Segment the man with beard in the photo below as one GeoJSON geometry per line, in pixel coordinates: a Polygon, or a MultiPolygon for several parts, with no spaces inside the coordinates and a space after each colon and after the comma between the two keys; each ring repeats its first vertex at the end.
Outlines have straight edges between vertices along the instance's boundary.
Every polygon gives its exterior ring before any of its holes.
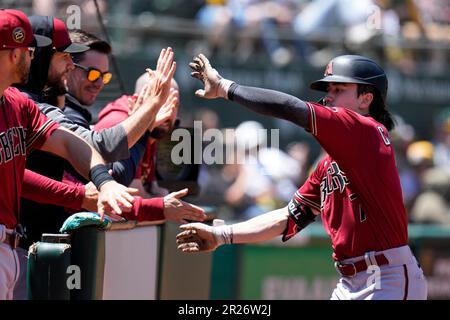
{"type": "MultiPolygon", "coordinates": [[[[71,40],[76,43],[88,46],[89,50],[79,54],[72,55],[75,67],[67,76],[67,84],[66,105],[64,109],[64,114],[75,123],[88,129],[92,117],[87,108],[94,103],[99,93],[111,78],[108,59],[111,49],[108,43],[82,30],[72,30],[70,34],[71,40]]],[[[144,128],[150,132],[142,136],[135,146],[143,148],[138,152],[133,152],[133,147],[130,151],[130,158],[122,161],[111,163],[113,176],[128,186],[135,176],[136,171],[140,172],[141,166],[137,167],[145,148],[144,161],[153,163],[148,167],[154,168],[154,153],[156,149],[152,146],[152,153],[148,154],[148,143],[155,144],[155,140],[150,137],[162,138],[170,132],[175,122],[178,105],[178,87],[172,78],[170,88],[171,93],[160,110],[153,119],[149,117],[149,113],[141,103],[142,95],[138,98],[137,93],[133,99],[133,113],[129,108],[129,96],[124,96],[108,105],[100,114],[100,118],[111,110],[109,106],[114,105],[118,101],[124,101],[126,108],[119,108],[119,116],[106,127],[95,127],[96,130],[113,128],[134,119],[138,120],[139,132],[144,128]]],[[[158,194],[164,198],[142,199],[141,208],[135,212],[136,220],[162,220],[166,219],[181,223],[186,219],[201,220],[205,218],[203,210],[195,206],[177,199],[187,194],[187,189],[169,194],[167,190],[158,194]]],[[[142,93],[147,89],[151,81],[156,81],[156,79],[151,79],[149,73],[145,73],[140,79],[136,92],[142,93]]],[[[65,175],[65,182],[85,181],[69,166],[65,175]]],[[[141,193],[144,198],[148,198],[149,194],[141,193]]],[[[136,135],[131,131],[129,135],[136,135]]]]}
{"type": "MultiPolygon", "coordinates": [[[[162,96],[165,102],[169,94],[169,86],[165,83],[166,79],[147,92],[147,96],[141,100],[142,107],[130,121],[125,122],[110,129],[99,132],[90,131],[88,124],[84,126],[76,124],[63,114],[62,110],[47,103],[37,103],[40,110],[47,116],[82,137],[98,151],[107,162],[115,161],[119,159],[128,163],[121,165],[126,168],[133,168],[133,164],[129,164],[129,154],[134,154],[134,149],[144,149],[140,146],[132,147],[145,132],[148,126],[152,122],[162,103],[158,102],[162,96]]],[[[52,36],[53,48],[44,48],[37,53],[35,59],[32,63],[30,79],[40,79],[21,88],[31,97],[40,102],[52,100],[53,95],[60,95],[63,91],[63,81],[69,71],[74,69],[71,56],[59,51],[68,50],[80,53],[90,49],[85,45],[74,43],[70,40],[69,34],[63,22],[53,17],[33,16],[29,18],[35,33],[52,36]],[[39,74],[48,74],[48,80],[43,77],[39,74]],[[49,72],[44,72],[46,65],[49,72]],[[78,50],[70,50],[74,48],[78,50]]],[[[26,229],[27,239],[22,240],[21,247],[27,249],[31,243],[39,240],[43,232],[56,233],[64,221],[68,216],[63,207],[49,204],[45,205],[22,199],[22,211],[21,222],[26,229]],[[37,219],[30,212],[38,211],[45,215],[46,219],[37,219]]],[[[66,165],[64,159],[42,152],[33,152],[27,160],[27,168],[42,175],[62,182],[66,165]]],[[[173,59],[173,53],[170,48],[162,51],[158,62],[162,61],[170,65],[173,59]]],[[[160,70],[156,77],[160,79],[168,76],[160,70]]],[[[113,177],[125,184],[123,179],[113,173],[113,177]]],[[[79,176],[80,180],[88,182],[84,177],[79,176]]],[[[162,208],[162,199],[159,204],[162,208]]],[[[173,73],[168,77],[171,78],[173,73]]]]}
{"type": "Polygon", "coordinates": [[[27,155],[32,149],[41,149],[58,155],[66,159],[71,159],[73,165],[85,176],[89,176],[100,191],[98,205],[98,210],[101,216],[113,210],[117,213],[121,213],[123,208],[131,208],[133,199],[130,193],[136,191],[117,184],[109,175],[101,156],[82,139],[57,124],[41,114],[33,101],[27,98],[11,85],[16,84],[22,84],[27,81],[29,69],[36,47],[49,45],[52,41],[45,37],[34,36],[31,26],[25,14],[17,10],[2,10],[0,12],[0,64],[2,68],[0,75],[0,148],[0,188],[2,195],[0,202],[0,299],[11,299],[13,295],[13,290],[19,275],[18,255],[16,249],[20,237],[17,231],[22,183],[27,155]]]}
{"type": "MultiPolygon", "coordinates": [[[[157,141],[162,139],[168,135],[177,124],[178,120],[176,120],[179,103],[177,99],[177,104],[169,118],[164,121],[158,122],[153,129],[149,130],[149,135],[146,142],[146,146],[144,155],[136,173],[135,178],[130,186],[132,186],[140,190],[140,194],[144,197],[159,196],[165,196],[169,191],[158,186],[156,178],[156,161],[157,141]]],[[[100,130],[111,127],[122,121],[134,112],[138,91],[139,93],[150,80],[147,72],[138,78],[135,87],[135,94],[132,96],[125,95],[107,105],[99,114],[99,119],[94,130],[100,130]]],[[[174,79],[172,79],[171,86],[172,92],[175,92],[178,98],[178,85],[174,79]]]]}
{"type": "MultiPolygon", "coordinates": [[[[100,153],[106,161],[115,161],[129,156],[129,147],[133,146],[149,125],[162,105],[161,98],[166,101],[169,96],[169,86],[175,67],[173,60],[173,53],[170,48],[162,50],[158,63],[159,69],[153,74],[159,80],[158,84],[149,89],[141,100],[142,107],[134,118],[113,128],[99,132],[94,132],[85,127],[77,125],[65,116],[60,108],[48,104],[56,96],[65,92],[63,85],[67,72],[74,69],[71,56],[63,52],[75,48],[78,53],[90,49],[86,46],[73,43],[63,22],[53,17],[33,16],[30,19],[33,29],[36,33],[52,37],[53,46],[38,50],[31,66],[30,78],[34,81],[20,88],[37,102],[40,110],[47,116],[82,137],[100,153]],[[144,121],[146,126],[138,126],[139,122],[144,121]]],[[[64,221],[68,216],[63,207],[52,204],[42,204],[22,199],[21,206],[21,222],[26,231],[27,239],[22,239],[20,245],[23,249],[19,256],[22,264],[26,265],[26,250],[32,242],[39,241],[42,233],[56,233],[64,221]],[[37,212],[41,215],[38,220],[33,213],[37,212]]],[[[58,181],[62,181],[65,165],[64,160],[47,153],[34,152],[27,158],[27,168],[58,181]]],[[[157,205],[163,218],[163,202],[180,204],[180,195],[176,194],[167,199],[159,199],[157,205]]],[[[193,209],[199,220],[203,220],[203,209],[182,206],[184,210],[178,210],[181,214],[191,216],[193,209]]],[[[16,299],[25,299],[25,274],[21,273],[22,281],[14,295],[16,299]]],[[[137,214],[130,212],[129,218],[134,218],[137,214]]],[[[134,205],[132,211],[137,210],[134,205]]]]}
{"type": "Polygon", "coordinates": [[[51,104],[53,97],[65,93],[65,86],[64,81],[65,77],[70,70],[75,69],[70,55],[74,53],[79,53],[88,50],[87,46],[76,44],[71,42],[64,22],[56,18],[44,16],[31,16],[29,19],[35,34],[46,36],[52,39],[52,46],[45,47],[37,50],[36,54],[36,58],[31,65],[29,81],[23,86],[19,88],[28,94],[34,100],[38,102],[46,102],[51,104]]]}

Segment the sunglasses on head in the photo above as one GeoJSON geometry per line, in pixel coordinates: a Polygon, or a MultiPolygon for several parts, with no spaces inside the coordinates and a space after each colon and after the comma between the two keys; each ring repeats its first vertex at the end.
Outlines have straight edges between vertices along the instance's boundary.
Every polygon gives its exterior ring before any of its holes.
{"type": "Polygon", "coordinates": [[[101,77],[102,77],[102,81],[105,85],[109,83],[112,77],[112,73],[110,72],[105,72],[103,73],[99,70],[95,68],[91,67],[87,67],[74,63],[74,66],[86,71],[87,75],[87,79],[91,82],[95,82],[101,77]]]}

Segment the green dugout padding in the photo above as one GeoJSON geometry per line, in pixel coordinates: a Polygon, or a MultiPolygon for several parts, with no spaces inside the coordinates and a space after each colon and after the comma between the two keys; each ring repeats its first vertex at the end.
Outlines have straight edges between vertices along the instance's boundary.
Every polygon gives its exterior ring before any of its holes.
{"type": "Polygon", "coordinates": [[[103,293],[104,270],[105,258],[105,235],[106,231],[100,230],[95,227],[86,227],[76,230],[72,235],[72,245],[71,264],[79,267],[81,275],[81,288],[79,289],[75,288],[71,290],[71,299],[76,300],[85,300],[102,299],[103,293]]]}
{"type": "Polygon", "coordinates": [[[27,287],[33,289],[27,291],[28,295],[28,299],[51,300],[70,300],[70,291],[66,285],[67,276],[66,272],[71,263],[70,252],[70,245],[65,243],[51,243],[39,242],[34,244],[30,247],[28,263],[27,287]]]}
{"type": "MultiPolygon", "coordinates": [[[[329,239],[320,223],[315,223],[304,230],[286,243],[282,243],[279,239],[262,244],[227,246],[219,248],[213,255],[213,269],[211,275],[211,299],[308,299],[329,299],[339,277],[333,265],[331,244],[329,239]]],[[[427,278],[429,299],[450,299],[450,227],[436,225],[409,225],[410,246],[422,267],[427,278]]]]}
{"type": "MultiPolygon", "coordinates": [[[[30,247],[28,267],[28,290],[30,299],[70,299],[74,300],[127,299],[149,300],[154,299],[209,299],[210,290],[211,254],[199,255],[184,254],[176,250],[175,236],[178,231],[178,225],[170,223],[159,225],[131,222],[114,222],[106,229],[99,229],[94,226],[83,227],[73,231],[65,244],[60,243],[40,242],[30,247]]],[[[49,237],[46,241],[53,241],[49,237]]]]}

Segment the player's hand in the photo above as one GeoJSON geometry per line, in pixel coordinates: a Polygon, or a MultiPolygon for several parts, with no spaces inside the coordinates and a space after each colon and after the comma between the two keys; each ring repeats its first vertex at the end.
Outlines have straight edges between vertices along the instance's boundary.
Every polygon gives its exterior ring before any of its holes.
{"type": "Polygon", "coordinates": [[[174,55],[173,50],[169,47],[166,49],[162,49],[162,50],[158,59],[156,70],[146,69],[149,74],[150,79],[149,83],[150,99],[154,100],[158,106],[162,106],[168,98],[171,91],[171,83],[174,73],[176,69],[176,62],[173,61],[174,55]]]}
{"type": "Polygon", "coordinates": [[[202,53],[193,58],[193,61],[189,65],[192,70],[191,76],[200,80],[204,85],[204,89],[200,89],[195,92],[196,96],[209,99],[220,98],[218,97],[226,98],[224,90],[221,90],[221,86],[220,82],[223,79],[217,71],[217,70],[212,67],[208,59],[202,53]]]}
{"type": "Polygon", "coordinates": [[[178,98],[179,94],[178,90],[174,89],[171,89],[169,96],[164,104],[158,112],[152,125],[151,130],[162,125],[167,121],[174,122],[177,114],[178,98]]]}
{"type": "Polygon", "coordinates": [[[137,100],[139,96],[138,94],[133,94],[132,96],[127,98],[128,107],[129,107],[128,115],[130,116],[138,109],[137,106],[137,100]]]}
{"type": "Polygon", "coordinates": [[[166,219],[179,223],[187,223],[187,220],[196,221],[204,221],[207,217],[205,214],[203,209],[199,207],[181,200],[179,199],[187,195],[189,189],[185,189],[171,193],[164,197],[164,215],[166,219]]]}
{"type": "Polygon", "coordinates": [[[83,198],[82,204],[81,206],[82,208],[92,212],[96,212],[97,210],[98,195],[98,191],[94,184],[90,182],[84,186],[85,188],[85,194],[83,198]]]}
{"type": "Polygon", "coordinates": [[[129,188],[122,185],[114,181],[108,181],[101,186],[99,192],[97,205],[99,214],[102,220],[104,215],[112,213],[115,214],[121,214],[122,210],[127,212],[131,211],[133,204],[134,199],[133,194],[137,194],[138,190],[134,188],[129,188]]]}
{"type": "Polygon", "coordinates": [[[145,105],[152,105],[160,108],[167,100],[171,91],[171,83],[176,67],[176,62],[173,61],[174,53],[170,47],[162,50],[158,59],[156,70],[146,69],[149,75],[149,82],[145,84],[141,91],[138,95],[134,104],[129,101],[130,109],[130,113],[134,113],[140,108],[145,105]]]}
{"type": "Polygon", "coordinates": [[[207,252],[215,250],[219,246],[219,242],[213,230],[214,227],[205,224],[199,223],[189,223],[191,224],[181,225],[180,228],[183,231],[176,235],[177,246],[178,250],[189,253],[196,252],[207,252]]]}

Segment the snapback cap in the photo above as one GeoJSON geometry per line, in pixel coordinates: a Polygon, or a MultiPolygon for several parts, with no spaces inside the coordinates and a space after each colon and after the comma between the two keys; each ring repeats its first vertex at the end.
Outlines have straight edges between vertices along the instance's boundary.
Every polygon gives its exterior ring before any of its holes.
{"type": "Polygon", "coordinates": [[[0,49],[10,49],[28,47],[44,47],[50,45],[53,41],[49,38],[44,36],[33,34],[31,25],[26,15],[21,11],[13,9],[0,9],[0,49]]]}

